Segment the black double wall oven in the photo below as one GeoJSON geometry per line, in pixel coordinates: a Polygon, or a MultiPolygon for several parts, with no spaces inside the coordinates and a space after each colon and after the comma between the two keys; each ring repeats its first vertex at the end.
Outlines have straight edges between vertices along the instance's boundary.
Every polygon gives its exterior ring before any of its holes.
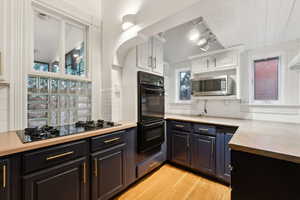
{"type": "Polygon", "coordinates": [[[165,139],[165,123],[164,119],[165,107],[165,100],[164,79],[163,77],[148,73],[139,71],[138,74],[138,152],[145,152],[161,146],[165,139]]]}

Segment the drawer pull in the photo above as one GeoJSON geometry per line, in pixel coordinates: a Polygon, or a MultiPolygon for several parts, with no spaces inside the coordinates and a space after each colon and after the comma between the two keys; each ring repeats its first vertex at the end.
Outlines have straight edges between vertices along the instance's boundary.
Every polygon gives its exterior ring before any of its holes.
{"type": "Polygon", "coordinates": [[[116,138],[115,138],[108,140],[107,140],[103,142],[107,144],[108,143],[109,143],[120,140],[120,137],[116,138]]]}
{"type": "Polygon", "coordinates": [[[180,128],[184,128],[184,125],[175,125],[175,127],[180,128]]]}
{"type": "Polygon", "coordinates": [[[47,161],[59,158],[64,157],[69,155],[74,154],[74,151],[70,151],[72,152],[68,152],[61,154],[49,157],[46,158],[47,161]]]}
{"type": "Polygon", "coordinates": [[[87,180],[86,171],[86,162],[84,162],[83,165],[83,184],[86,184],[87,180]]]}
{"type": "Polygon", "coordinates": [[[210,130],[208,129],[200,128],[197,130],[204,132],[208,132],[210,130]]]}
{"type": "Polygon", "coordinates": [[[98,160],[96,159],[94,159],[94,174],[96,178],[98,175],[98,160]]]}
{"type": "Polygon", "coordinates": [[[6,165],[3,165],[3,189],[7,188],[6,187],[7,174],[6,173],[6,165]]]}

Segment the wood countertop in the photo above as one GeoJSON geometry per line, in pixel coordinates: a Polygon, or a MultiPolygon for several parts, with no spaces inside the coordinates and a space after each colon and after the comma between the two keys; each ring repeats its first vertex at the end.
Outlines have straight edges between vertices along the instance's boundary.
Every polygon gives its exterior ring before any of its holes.
{"type": "Polygon", "coordinates": [[[127,129],[132,128],[137,126],[137,124],[136,123],[128,122],[129,123],[125,122],[119,126],[98,130],[85,132],[83,133],[67,136],[66,136],[40,141],[29,143],[25,143],[27,144],[22,143],[20,139],[14,131],[4,133],[0,133],[0,156],[5,156],[13,154],[22,152],[41,148],[50,146],[69,142],[87,138],[91,137],[105,134],[113,132],[127,129]]]}
{"type": "Polygon", "coordinates": [[[228,145],[234,150],[246,152],[259,155],[273,158],[292,162],[300,164],[300,124],[275,122],[252,120],[234,119],[228,118],[208,117],[192,116],[182,115],[166,114],[165,118],[168,119],[201,123],[205,123],[209,124],[218,125],[234,126],[239,127],[228,145]]]}

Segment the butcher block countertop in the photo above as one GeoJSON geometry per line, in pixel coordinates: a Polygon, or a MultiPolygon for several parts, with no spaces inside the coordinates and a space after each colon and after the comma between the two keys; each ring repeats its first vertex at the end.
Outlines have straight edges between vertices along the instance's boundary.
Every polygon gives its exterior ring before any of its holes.
{"type": "Polygon", "coordinates": [[[121,125],[115,127],[92,131],[85,132],[83,133],[66,136],[34,142],[23,144],[20,139],[17,135],[16,132],[12,131],[13,132],[0,133],[0,156],[5,156],[13,154],[22,152],[41,148],[50,146],[69,142],[87,138],[101,135],[113,132],[127,129],[132,128],[137,126],[136,123],[128,122],[124,123],[121,123],[121,125]]]}
{"type": "Polygon", "coordinates": [[[273,122],[252,120],[234,119],[228,118],[208,117],[192,116],[182,115],[166,114],[165,118],[173,120],[186,121],[200,123],[204,123],[216,125],[222,125],[239,127],[228,145],[234,150],[246,152],[259,155],[273,158],[292,162],[300,164],[300,124],[288,123],[273,122]]]}

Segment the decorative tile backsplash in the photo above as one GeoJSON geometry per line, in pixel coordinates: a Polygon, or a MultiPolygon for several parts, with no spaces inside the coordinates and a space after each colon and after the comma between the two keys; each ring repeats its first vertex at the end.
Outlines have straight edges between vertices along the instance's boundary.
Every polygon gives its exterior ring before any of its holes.
{"type": "Polygon", "coordinates": [[[77,81],[60,79],[40,77],[34,76],[28,76],[28,127],[34,127],[46,125],[57,126],[69,124],[73,124],[77,121],[84,120],[91,120],[91,82],[77,81]]]}

